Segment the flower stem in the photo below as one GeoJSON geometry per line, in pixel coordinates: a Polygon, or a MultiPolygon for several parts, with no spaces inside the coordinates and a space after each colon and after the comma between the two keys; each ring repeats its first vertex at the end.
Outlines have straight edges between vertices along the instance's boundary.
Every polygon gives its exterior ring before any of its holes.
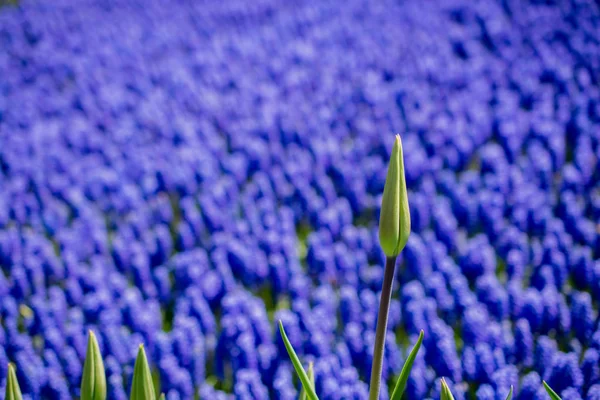
{"type": "Polygon", "coordinates": [[[397,256],[386,257],[386,263],[384,273],[384,277],[377,320],[376,333],[375,339],[373,360],[371,372],[370,383],[369,400],[378,400],[379,396],[381,381],[383,359],[388,317],[389,312],[395,267],[397,256]]]}

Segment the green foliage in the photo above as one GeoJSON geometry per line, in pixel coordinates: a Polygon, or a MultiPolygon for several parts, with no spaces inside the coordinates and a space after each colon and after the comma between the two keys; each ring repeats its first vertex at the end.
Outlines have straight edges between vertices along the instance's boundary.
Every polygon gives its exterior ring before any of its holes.
{"type": "Polygon", "coordinates": [[[318,400],[318,398],[313,387],[310,380],[292,346],[288,339],[284,329],[283,324],[279,320],[279,329],[287,351],[295,370],[299,377],[307,397],[311,400],[318,400]]]}
{"type": "MultiPolygon", "coordinates": [[[[103,362],[95,335],[90,331],[87,351],[81,385],[81,400],[104,400],[106,396],[106,382],[103,362]]],[[[134,369],[130,400],[157,400],[156,396],[152,376],[143,345],[140,345],[136,359],[134,369]]],[[[313,364],[309,364],[308,372],[305,371],[286,334],[283,326],[280,320],[279,325],[280,332],[289,356],[302,384],[299,400],[318,400],[315,390],[315,380],[313,364]]],[[[406,360],[391,396],[391,400],[401,400],[413,365],[424,337],[425,332],[421,331],[418,339],[406,360]]],[[[5,396],[5,400],[22,400],[22,395],[16,375],[14,364],[9,363],[5,396]]],[[[444,378],[441,378],[440,400],[455,400],[444,378]]],[[[552,400],[562,400],[544,380],[542,384],[552,400]]],[[[512,384],[505,400],[512,400],[513,394],[512,384]]],[[[165,400],[165,394],[162,392],[158,400],[165,400]]]]}
{"type": "Polygon", "coordinates": [[[96,337],[92,331],[89,331],[87,350],[86,357],[83,370],[83,374],[81,384],[81,400],[105,400],[107,391],[104,365],[96,337]]]}
{"type": "Polygon", "coordinates": [[[401,373],[391,397],[392,400],[400,400],[405,390],[408,379],[414,362],[423,340],[424,334],[423,330],[421,330],[417,342],[411,351],[402,369],[401,373]]]}
{"type": "Polygon", "coordinates": [[[549,395],[552,400],[561,400],[560,396],[544,381],[543,380],[543,385],[545,389],[549,395]]]}
{"type": "Polygon", "coordinates": [[[143,345],[140,345],[136,359],[134,368],[132,385],[130,397],[130,400],[156,400],[156,396],[152,376],[143,345]]]}
{"type": "Polygon", "coordinates": [[[454,400],[454,398],[444,378],[442,378],[441,381],[441,390],[440,399],[443,400],[454,400]]]}
{"type": "MultiPolygon", "coordinates": [[[[312,361],[309,365],[308,372],[308,376],[310,384],[314,391],[315,386],[315,384],[314,371],[313,364],[312,361]]],[[[307,397],[306,392],[303,387],[302,387],[299,398],[299,400],[306,400],[307,397]]]]}
{"type": "Polygon", "coordinates": [[[506,398],[506,400],[511,400],[513,395],[513,385],[511,385],[509,393],[506,398]]]}
{"type": "Polygon", "coordinates": [[[13,365],[9,363],[8,368],[8,372],[6,388],[5,397],[6,400],[22,400],[22,396],[19,384],[16,375],[15,369],[13,365]]]}

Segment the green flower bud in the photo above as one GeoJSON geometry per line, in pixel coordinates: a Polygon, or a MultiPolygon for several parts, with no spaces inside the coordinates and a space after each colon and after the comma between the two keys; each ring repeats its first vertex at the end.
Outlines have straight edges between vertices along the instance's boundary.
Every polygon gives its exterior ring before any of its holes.
{"type": "Polygon", "coordinates": [[[22,400],[22,396],[19,384],[17,379],[15,370],[13,365],[9,363],[8,367],[7,384],[6,383],[5,398],[7,400],[22,400]]]}
{"type": "Polygon", "coordinates": [[[130,397],[130,400],[155,400],[156,398],[152,376],[143,345],[140,345],[134,368],[132,385],[130,397]]]}
{"type": "Polygon", "coordinates": [[[84,365],[81,387],[81,400],[105,400],[107,391],[104,365],[96,337],[90,329],[89,333],[86,357],[84,365]]]}
{"type": "Polygon", "coordinates": [[[411,229],[411,224],[404,169],[403,153],[401,140],[399,135],[396,135],[395,141],[390,160],[383,194],[380,217],[379,230],[379,237],[381,246],[387,257],[394,257],[398,255],[406,245],[411,229]]]}
{"type": "Polygon", "coordinates": [[[454,400],[453,396],[444,378],[442,378],[441,381],[441,394],[440,396],[441,400],[454,400]]]}

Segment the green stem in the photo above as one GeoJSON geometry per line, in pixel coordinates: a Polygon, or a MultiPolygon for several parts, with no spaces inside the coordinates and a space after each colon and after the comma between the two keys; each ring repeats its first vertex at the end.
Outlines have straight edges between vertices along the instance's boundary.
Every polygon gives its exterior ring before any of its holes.
{"type": "Polygon", "coordinates": [[[375,339],[373,360],[370,381],[370,385],[369,400],[378,400],[380,390],[383,359],[387,326],[395,268],[396,260],[396,256],[392,257],[387,257],[384,273],[384,277],[377,320],[376,334],[375,339]]]}

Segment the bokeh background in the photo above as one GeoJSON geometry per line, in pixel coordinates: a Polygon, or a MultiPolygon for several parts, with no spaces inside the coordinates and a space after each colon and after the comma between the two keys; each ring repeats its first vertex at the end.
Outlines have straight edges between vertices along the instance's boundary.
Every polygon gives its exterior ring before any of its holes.
{"type": "Polygon", "coordinates": [[[426,337],[408,384],[407,399],[438,398],[440,377],[448,378],[456,399],[502,400],[514,384],[517,400],[546,399],[540,381],[545,378],[565,400],[600,399],[600,238],[600,10],[598,1],[348,0],[221,0],[26,0],[0,7],[0,392],[4,390],[7,362],[15,362],[25,399],[76,399],[89,328],[97,332],[107,368],[110,400],[127,399],[137,345],[144,342],[159,385],[169,399],[296,399],[298,384],[274,324],[280,318],[303,361],[315,361],[317,391],[322,399],[365,399],[384,258],[377,242],[377,222],[387,163],[396,132],[403,138],[413,233],[398,263],[384,367],[387,382],[392,385],[420,328],[426,337]]]}

